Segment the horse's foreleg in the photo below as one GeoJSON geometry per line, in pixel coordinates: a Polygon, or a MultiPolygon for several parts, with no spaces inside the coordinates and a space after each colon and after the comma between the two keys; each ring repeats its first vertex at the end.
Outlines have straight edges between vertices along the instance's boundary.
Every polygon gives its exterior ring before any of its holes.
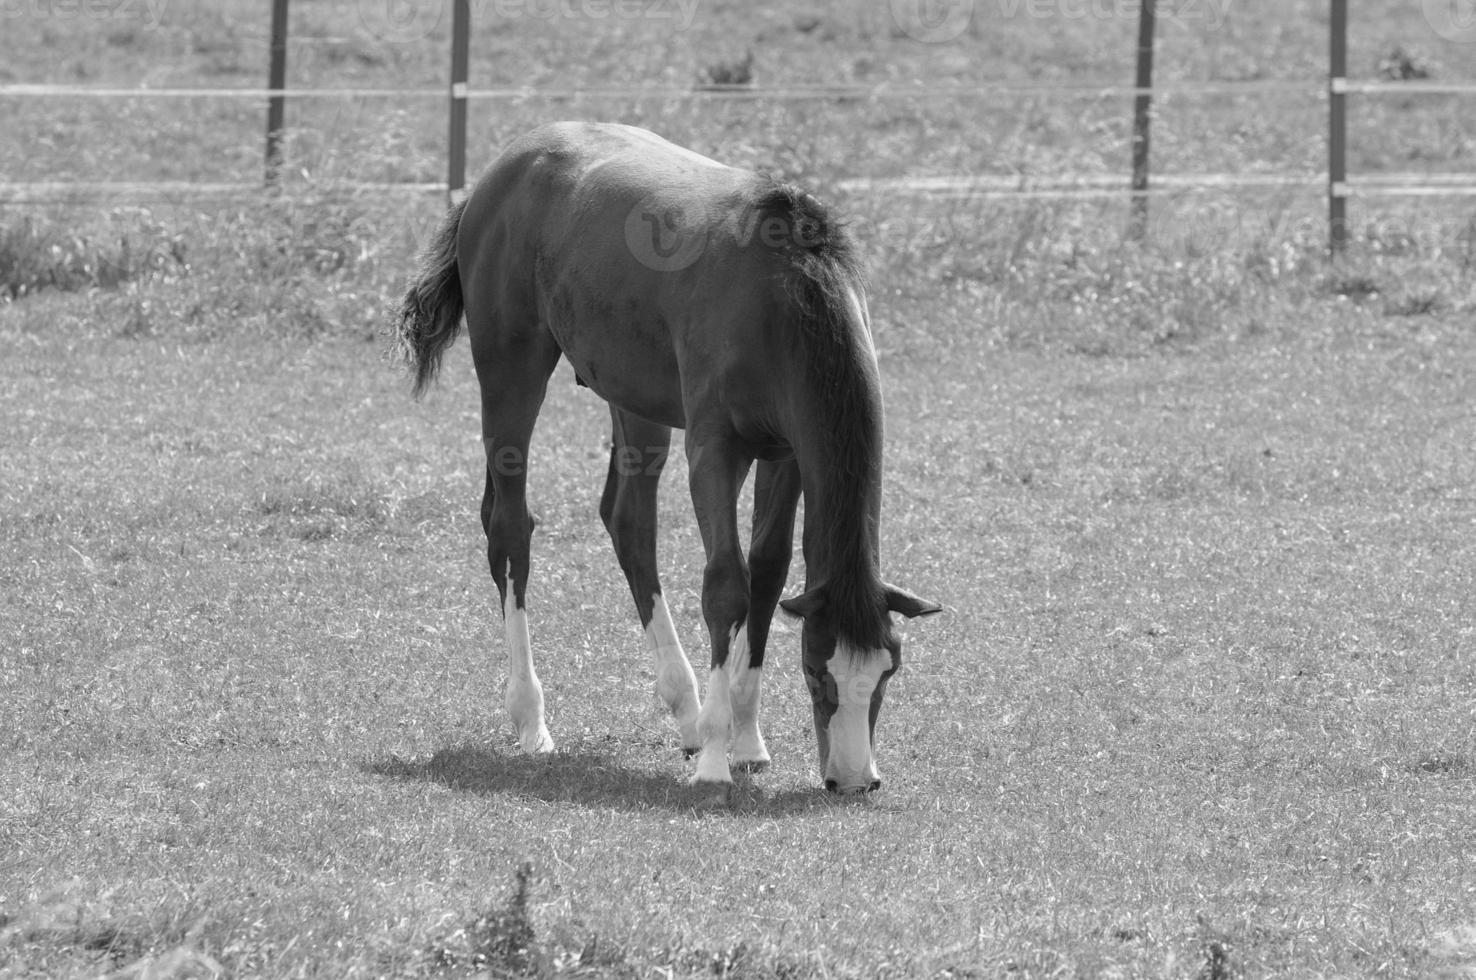
{"type": "Polygon", "coordinates": [[[751,683],[733,689],[734,735],[732,754],[734,764],[755,771],[765,767],[770,759],[758,722],[763,664],[772,616],[783,590],[791,560],[795,513],[801,489],[799,469],[793,461],[758,463],[755,476],[753,530],[749,552],[750,598],[748,633],[751,683]]]}
{"type": "Polygon", "coordinates": [[[620,564],[627,578],[655,664],[657,693],[670,709],[679,727],[682,749],[690,755],[700,747],[697,736],[698,696],[695,676],[678,637],[661,590],[656,561],[657,506],[659,478],[669,450],[670,428],[612,409],[613,432],[610,467],[599,510],[609,532],[620,564]]]}
{"type": "Polygon", "coordinates": [[[735,699],[740,705],[753,700],[759,673],[751,661],[746,624],[749,608],[749,578],[738,535],[736,509],[738,493],[751,460],[730,441],[703,440],[692,428],[687,437],[690,489],[707,557],[704,575],[702,606],[712,645],[711,671],[706,695],[698,715],[697,734],[701,746],[694,783],[731,784],[726,748],[733,731],[735,699]]]}

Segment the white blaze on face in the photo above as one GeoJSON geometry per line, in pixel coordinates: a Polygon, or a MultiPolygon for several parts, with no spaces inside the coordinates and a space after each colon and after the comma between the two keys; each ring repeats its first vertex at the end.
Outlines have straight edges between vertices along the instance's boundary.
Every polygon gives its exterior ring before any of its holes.
{"type": "Polygon", "coordinates": [[[553,742],[545,726],[543,692],[533,664],[526,608],[518,608],[513,591],[509,589],[503,607],[508,663],[508,680],[504,698],[506,708],[517,732],[521,750],[526,753],[543,753],[553,751],[553,742]]]}
{"type": "Polygon", "coordinates": [[[695,675],[681,645],[668,606],[660,593],[654,595],[652,617],[645,631],[655,663],[657,693],[671,710],[680,730],[683,750],[694,751],[700,747],[696,731],[699,703],[698,691],[695,675]]]}
{"type": "Polygon", "coordinates": [[[892,666],[891,656],[886,650],[863,651],[839,642],[826,667],[835,685],[838,705],[827,726],[829,752],[823,777],[826,782],[834,781],[836,790],[844,793],[869,790],[880,778],[875,764],[870,716],[872,698],[883,676],[892,666]]]}

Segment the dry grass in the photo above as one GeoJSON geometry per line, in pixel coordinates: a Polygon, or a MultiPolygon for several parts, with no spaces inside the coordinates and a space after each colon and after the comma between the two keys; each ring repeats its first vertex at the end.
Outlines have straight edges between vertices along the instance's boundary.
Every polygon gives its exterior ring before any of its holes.
{"type": "MultiPolygon", "coordinates": [[[[471,372],[460,362],[425,406],[413,406],[364,341],[113,339],[61,331],[11,334],[7,413],[22,420],[26,443],[6,446],[5,684],[13,698],[5,781],[7,951],[20,971],[48,975],[90,972],[103,958],[208,957],[231,975],[431,973],[472,968],[493,949],[516,867],[533,862],[527,917],[546,973],[701,972],[734,958],[760,977],[941,972],[1186,974],[1219,942],[1241,974],[1426,974],[1470,954],[1443,944],[1470,920],[1471,622],[1470,470],[1425,447],[1464,407],[1459,379],[1476,364],[1468,338],[1375,339],[1132,359],[996,351],[980,377],[889,354],[891,453],[885,546],[890,574],[949,605],[947,618],[911,631],[907,664],[882,723],[888,789],[874,801],[838,804],[815,790],[812,740],[798,680],[779,658],[766,714],[776,762],[721,815],[697,810],[594,506],[603,465],[603,411],[561,374],[541,429],[533,492],[544,519],[533,589],[535,631],[562,754],[543,762],[516,758],[498,715],[495,629],[475,526],[476,445],[471,372]]],[[[696,652],[698,549],[678,481],[666,486],[663,550],[674,607],[696,652]]]]}

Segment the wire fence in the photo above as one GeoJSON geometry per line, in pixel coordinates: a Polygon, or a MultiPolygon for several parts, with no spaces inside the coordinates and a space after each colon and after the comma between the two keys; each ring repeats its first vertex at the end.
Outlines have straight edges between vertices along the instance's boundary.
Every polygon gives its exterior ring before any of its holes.
{"type": "MultiPolygon", "coordinates": [[[[573,98],[670,100],[700,98],[768,101],[805,99],[904,100],[989,99],[1013,95],[1035,95],[1072,98],[1116,98],[1149,95],[1158,98],[1177,96],[1238,96],[1280,94],[1323,96],[1327,90],[1325,82],[1284,80],[1219,82],[1177,82],[1169,86],[1142,87],[1102,82],[1054,83],[984,82],[969,85],[823,84],[764,87],[744,85],[711,85],[695,88],[638,86],[554,87],[515,86],[465,89],[465,98],[476,100],[568,99],[573,98]]],[[[379,98],[445,100],[448,95],[446,88],[385,88],[365,87],[321,88],[181,87],[113,87],[45,84],[0,84],[0,98],[196,99],[201,98],[259,100],[279,97],[293,100],[379,98]]],[[[1383,95],[1476,95],[1476,82],[1380,81],[1345,81],[1338,90],[1350,94],[1383,95]]]]}
{"type": "MultiPolygon", "coordinates": [[[[846,193],[973,200],[1099,200],[1125,197],[1129,192],[1120,176],[1105,174],[1060,174],[1047,176],[967,175],[840,179],[833,186],[846,193]]],[[[0,205],[79,205],[107,202],[118,204],[169,204],[196,201],[232,202],[258,199],[263,191],[261,182],[235,181],[102,181],[0,182],[0,205]]],[[[1151,197],[1176,197],[1203,192],[1243,192],[1273,190],[1321,192],[1325,178],[1320,172],[1297,174],[1168,173],[1155,175],[1153,186],[1141,192],[1151,197]]],[[[1459,198],[1476,196],[1476,178],[1472,174],[1419,172],[1371,175],[1348,181],[1347,197],[1459,198]]],[[[339,181],[312,185],[315,197],[351,197],[366,194],[446,194],[446,182],[339,181]]]]}
{"type": "MultiPolygon", "coordinates": [[[[988,82],[966,85],[827,84],[767,87],[710,85],[691,88],[633,86],[472,88],[467,82],[465,54],[470,32],[466,0],[457,0],[452,33],[452,78],[450,88],[288,88],[282,83],[263,88],[186,87],[144,88],[36,84],[0,84],[0,100],[266,100],[268,107],[267,183],[280,170],[280,122],[286,100],[448,100],[452,111],[446,182],[338,182],[314,191],[331,194],[444,192],[454,199],[464,192],[465,108],[469,101],[596,100],[729,100],[752,101],[829,100],[872,102],[1039,97],[1069,99],[1203,98],[1290,95],[1326,99],[1329,107],[1328,169],[1320,173],[1154,173],[1150,184],[1135,175],[1134,183],[1112,174],[1017,175],[961,174],[923,177],[855,178],[837,182],[847,192],[989,199],[1100,199],[1268,189],[1326,188],[1329,201],[1329,241],[1336,250],[1346,236],[1345,200],[1352,197],[1476,197],[1476,173],[1388,173],[1350,177],[1346,172],[1346,100],[1348,96],[1476,96],[1476,82],[1398,81],[1350,81],[1345,77],[1347,0],[1331,0],[1329,77],[1324,81],[1266,80],[1223,82],[1177,82],[1169,86],[1079,82],[1074,83],[988,82]]],[[[0,182],[0,206],[89,203],[100,200],[136,202],[248,198],[260,192],[263,183],[171,181],[81,182],[0,182]]],[[[275,0],[270,76],[275,84],[285,77],[285,0],[275,0]]]]}

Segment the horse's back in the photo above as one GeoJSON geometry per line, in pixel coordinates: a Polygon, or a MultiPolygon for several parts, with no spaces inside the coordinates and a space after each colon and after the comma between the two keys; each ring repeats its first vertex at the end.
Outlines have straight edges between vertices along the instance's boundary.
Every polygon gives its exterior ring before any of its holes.
{"type": "Polygon", "coordinates": [[[782,301],[780,289],[771,298],[754,285],[769,281],[771,257],[738,241],[741,225],[766,178],[721,164],[637,128],[613,124],[553,123],[532,131],[512,143],[474,187],[462,220],[458,249],[474,357],[505,357],[507,344],[548,333],[573,366],[580,380],[611,403],[663,424],[684,426],[692,392],[683,386],[683,366],[709,378],[738,368],[716,360],[735,348],[712,340],[742,328],[739,321],[764,319],[765,304],[782,301]]]}
{"type": "MultiPolygon", "coordinates": [[[[650,197],[690,202],[741,196],[757,175],[721,164],[639,128],[619,124],[559,122],[533,129],[510,144],[472,189],[463,226],[474,236],[483,225],[516,222],[523,235],[550,246],[576,229],[586,233],[601,226],[602,213],[632,208],[650,197]]],[[[464,230],[463,243],[473,244],[464,230]]]]}

